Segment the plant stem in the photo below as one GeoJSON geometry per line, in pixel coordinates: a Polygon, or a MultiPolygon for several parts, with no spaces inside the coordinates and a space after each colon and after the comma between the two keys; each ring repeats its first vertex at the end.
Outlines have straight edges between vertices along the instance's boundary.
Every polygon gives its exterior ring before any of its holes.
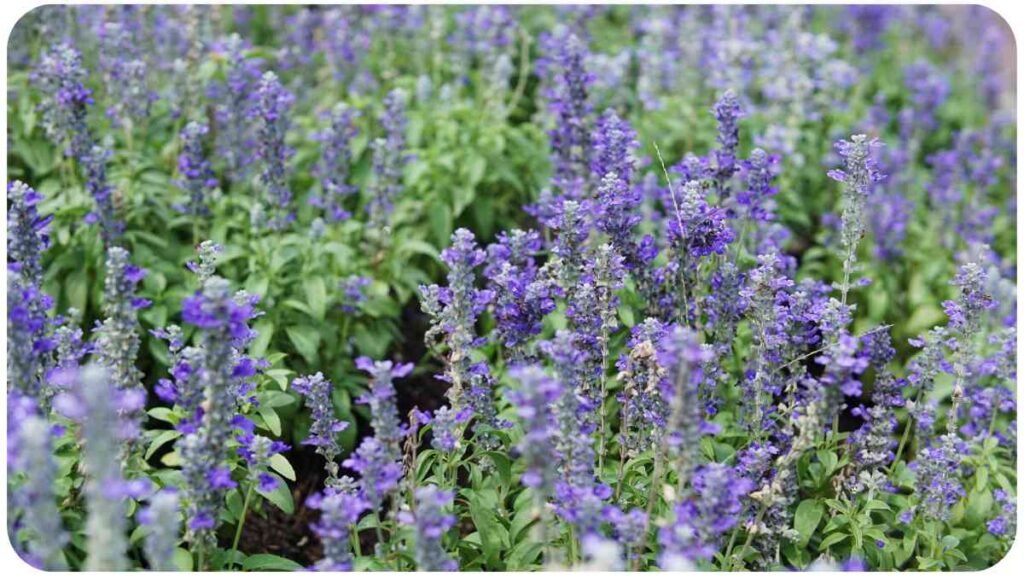
{"type": "Polygon", "coordinates": [[[236,555],[241,535],[247,515],[247,511],[250,504],[254,491],[255,483],[250,483],[243,502],[243,506],[240,518],[233,538],[231,558],[232,566],[236,555]]]}

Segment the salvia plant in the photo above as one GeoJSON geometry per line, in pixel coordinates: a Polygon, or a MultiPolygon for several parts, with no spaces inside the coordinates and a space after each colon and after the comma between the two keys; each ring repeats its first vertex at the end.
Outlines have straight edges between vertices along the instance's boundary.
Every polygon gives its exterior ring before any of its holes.
{"type": "Polygon", "coordinates": [[[7,320],[7,531],[13,549],[28,565],[45,570],[271,571],[982,570],[1006,556],[1016,535],[1016,135],[1012,32],[994,11],[969,6],[81,6],[38,7],[16,23],[8,51],[7,320]]]}

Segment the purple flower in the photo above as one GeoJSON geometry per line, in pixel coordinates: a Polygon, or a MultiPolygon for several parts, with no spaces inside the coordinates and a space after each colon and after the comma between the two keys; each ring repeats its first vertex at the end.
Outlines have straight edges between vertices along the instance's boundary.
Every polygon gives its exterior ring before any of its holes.
{"type": "Polygon", "coordinates": [[[273,230],[283,230],[296,218],[292,208],[292,193],[288,182],[289,174],[287,164],[293,152],[285,143],[285,138],[289,125],[289,115],[294,96],[284,88],[274,73],[268,71],[261,78],[257,89],[256,100],[252,114],[256,120],[258,145],[256,154],[261,163],[260,181],[263,187],[263,206],[265,221],[261,220],[257,224],[266,226],[273,230]]]}
{"type": "Polygon", "coordinates": [[[431,446],[436,450],[446,453],[451,453],[456,447],[460,437],[459,428],[471,418],[473,413],[471,407],[467,407],[457,412],[446,406],[439,408],[431,415],[420,413],[419,420],[422,424],[431,424],[432,439],[431,446]]]}
{"type": "Polygon", "coordinates": [[[869,140],[863,133],[851,137],[851,141],[839,140],[834,144],[838,154],[845,160],[845,169],[833,169],[828,172],[829,177],[838,182],[843,183],[842,208],[842,223],[841,242],[844,260],[844,280],[841,286],[843,304],[845,304],[851,275],[856,258],[856,248],[865,231],[864,212],[867,198],[876,182],[880,181],[885,177],[877,170],[874,151],[881,145],[876,139],[869,140]]]}
{"type": "Polygon", "coordinates": [[[331,221],[339,221],[347,219],[352,215],[344,207],[344,200],[358,190],[349,183],[350,166],[352,159],[352,140],[359,134],[354,122],[359,112],[342,103],[335,106],[329,114],[327,127],[316,136],[321,142],[321,155],[316,171],[321,183],[322,195],[314,199],[315,204],[324,209],[326,218],[331,221]]]}
{"type": "Polygon", "coordinates": [[[320,511],[320,517],[312,526],[313,532],[320,538],[324,551],[324,557],[313,567],[319,571],[351,571],[353,567],[349,536],[357,523],[361,514],[370,508],[370,504],[359,494],[337,490],[328,490],[321,494],[315,494],[307,500],[307,506],[320,511]]]}
{"type": "Polygon", "coordinates": [[[250,119],[254,99],[260,79],[260,60],[246,55],[247,45],[236,33],[214,44],[212,50],[224,60],[224,80],[211,86],[208,97],[215,103],[215,112],[218,126],[217,135],[218,156],[224,159],[227,175],[232,183],[241,183],[246,179],[248,166],[253,156],[251,151],[254,145],[250,119]]]}
{"type": "Polygon", "coordinates": [[[224,490],[237,487],[237,483],[231,477],[231,473],[229,469],[224,467],[219,467],[212,470],[207,473],[207,480],[212,488],[219,490],[224,490]]]}
{"type": "Polygon", "coordinates": [[[369,216],[368,227],[373,230],[382,230],[387,226],[394,202],[403,190],[403,169],[408,159],[405,139],[407,94],[398,88],[388,93],[383,102],[384,110],[378,119],[384,131],[384,137],[373,140],[373,182],[372,195],[367,207],[369,216]]]}
{"type": "Polygon", "coordinates": [[[391,459],[398,460],[401,456],[401,441],[406,433],[399,417],[393,380],[397,378],[403,378],[409,375],[414,365],[410,363],[396,365],[389,361],[374,361],[364,355],[355,360],[356,367],[370,375],[369,391],[358,398],[357,403],[369,405],[371,412],[371,424],[376,439],[385,447],[391,459]]]}
{"type": "Polygon", "coordinates": [[[450,557],[444,549],[442,539],[446,532],[456,525],[455,516],[445,511],[455,500],[452,492],[439,489],[435,486],[422,486],[415,491],[416,509],[414,514],[403,512],[400,518],[402,522],[414,526],[416,537],[414,556],[418,570],[423,571],[458,571],[458,561],[450,557]]]}
{"type": "Polygon", "coordinates": [[[337,434],[346,429],[349,424],[336,418],[332,398],[332,384],[319,372],[314,375],[295,379],[292,383],[292,388],[306,398],[306,403],[312,414],[312,422],[308,436],[302,444],[316,446],[316,452],[325,458],[325,467],[329,476],[326,484],[330,487],[338,480],[338,466],[335,460],[342,451],[337,441],[337,434]]]}
{"type": "Polygon", "coordinates": [[[157,94],[148,87],[147,73],[149,68],[143,58],[140,50],[141,46],[135,39],[140,30],[136,30],[126,21],[106,21],[99,30],[99,66],[107,92],[109,106],[106,112],[116,127],[124,126],[129,129],[136,123],[140,123],[148,117],[151,105],[157,98],[157,94]]]}
{"type": "Polygon", "coordinates": [[[165,489],[158,492],[149,499],[149,505],[139,513],[139,522],[147,528],[144,546],[147,560],[152,570],[167,571],[173,571],[177,569],[174,560],[175,551],[178,543],[180,526],[180,518],[179,511],[180,503],[178,493],[171,489],[165,489]]]}
{"type": "Polygon", "coordinates": [[[106,245],[116,245],[121,243],[121,237],[124,231],[124,222],[119,220],[114,202],[114,189],[109,183],[107,172],[107,165],[110,155],[110,151],[99,145],[94,145],[83,151],[79,159],[85,178],[85,187],[96,203],[96,211],[91,214],[93,223],[99,223],[101,237],[106,245]]]}
{"type": "Polygon", "coordinates": [[[196,122],[190,122],[181,132],[181,151],[178,158],[178,170],[181,176],[178,184],[188,195],[188,202],[178,209],[194,218],[205,216],[210,212],[207,202],[212,192],[218,184],[204,149],[204,138],[209,131],[207,125],[196,122]]]}
{"type": "MultiPolygon", "coordinates": [[[[458,229],[452,236],[452,245],[442,252],[442,261],[449,267],[447,288],[434,285],[420,287],[421,307],[431,319],[431,326],[424,338],[428,346],[443,342],[447,348],[445,372],[440,378],[452,384],[446,394],[453,410],[458,412],[467,406],[472,407],[474,414],[480,421],[497,428],[493,398],[493,381],[485,365],[473,363],[473,352],[479,345],[476,329],[476,320],[494,298],[494,291],[476,289],[476,270],[486,259],[486,253],[479,248],[472,233],[465,229],[458,229]]],[[[481,439],[488,443],[489,434],[481,434],[481,439]]]]}
{"type": "Polygon", "coordinates": [[[64,375],[68,380],[67,390],[54,399],[54,407],[78,423],[84,443],[82,465],[91,472],[86,478],[84,489],[89,512],[85,532],[87,536],[85,569],[119,571],[128,569],[127,514],[126,499],[132,496],[124,479],[121,463],[124,457],[125,441],[134,440],[135,426],[125,426],[120,416],[123,396],[118,394],[105,369],[94,364],[81,369],[69,372],[64,375]]]}
{"type": "Polygon", "coordinates": [[[737,170],[737,150],[739,143],[739,131],[737,122],[744,114],[734,90],[726,90],[716,103],[712,111],[718,124],[718,133],[717,137],[718,147],[714,152],[715,163],[714,178],[719,199],[723,200],[729,197],[731,191],[729,182],[737,170]]]}
{"type": "Polygon", "coordinates": [[[32,82],[44,97],[39,106],[42,117],[42,124],[47,135],[56,146],[63,149],[65,155],[80,159],[88,155],[94,142],[87,123],[88,107],[94,103],[91,90],[84,85],[89,72],[83,67],[81,55],[71,44],[62,43],[42,54],[36,68],[31,75],[32,82]]]}
{"type": "Polygon", "coordinates": [[[774,220],[774,202],[771,198],[776,195],[779,189],[771,184],[778,172],[779,157],[767,154],[764,150],[757,148],[751,152],[749,159],[741,163],[741,173],[746,185],[744,189],[737,192],[736,199],[741,216],[754,223],[763,222],[769,222],[774,220]]]}
{"type": "Polygon", "coordinates": [[[548,84],[544,94],[548,102],[548,112],[554,119],[554,128],[549,132],[553,168],[552,185],[555,191],[554,198],[549,194],[530,210],[544,225],[551,225],[561,210],[561,205],[564,200],[580,201],[586,196],[590,169],[590,138],[592,122],[588,91],[593,79],[584,67],[587,54],[586,46],[575,34],[550,37],[549,55],[544,61],[545,69],[541,75],[548,84]]]}
{"type": "Polygon", "coordinates": [[[27,548],[24,552],[18,550],[22,557],[29,557],[40,567],[52,570],[67,569],[62,549],[70,540],[62,525],[60,512],[57,507],[57,496],[54,483],[57,477],[57,465],[52,452],[51,432],[49,424],[35,412],[33,404],[18,406],[26,399],[13,390],[8,397],[9,414],[8,429],[9,452],[8,469],[11,480],[9,508],[9,528],[13,543],[28,535],[27,548]],[[22,525],[28,530],[20,534],[18,528],[22,525]],[[19,413],[21,409],[30,407],[31,411],[19,413]]]}
{"type": "MultiPolygon", "coordinates": [[[[145,274],[143,270],[131,264],[129,252],[113,245],[107,252],[104,313],[106,318],[95,330],[95,354],[97,362],[106,368],[116,389],[124,392],[133,391],[145,395],[145,389],[142,383],[143,373],[135,366],[141,342],[137,312],[139,298],[134,297],[137,286],[145,274]]],[[[141,404],[133,414],[121,413],[137,424],[141,423],[141,404]]]]}
{"type": "Polygon", "coordinates": [[[49,353],[56,345],[49,333],[50,322],[47,313],[53,304],[52,299],[41,290],[42,276],[41,255],[48,245],[47,227],[50,220],[39,216],[36,207],[42,196],[19,180],[8,185],[8,264],[7,268],[8,280],[7,302],[8,324],[7,368],[10,386],[35,399],[44,392],[42,379],[50,363],[49,353]]]}
{"type": "Polygon", "coordinates": [[[509,233],[502,232],[498,238],[498,242],[488,247],[488,264],[483,272],[488,281],[488,289],[493,293],[492,312],[496,321],[495,334],[515,362],[529,356],[528,341],[541,332],[543,318],[555,309],[554,292],[556,286],[544,275],[539,273],[535,258],[541,247],[540,235],[533,231],[514,230],[509,233]]]}
{"type": "Polygon", "coordinates": [[[562,383],[551,377],[538,365],[518,365],[509,368],[509,375],[519,383],[518,387],[508,392],[508,398],[516,408],[525,433],[517,449],[526,463],[526,471],[520,480],[524,485],[535,490],[537,500],[542,503],[553,492],[556,472],[555,461],[550,455],[555,453],[558,434],[557,414],[554,408],[562,392],[562,383]]]}
{"type": "Polygon", "coordinates": [[[375,438],[371,436],[364,438],[357,451],[341,464],[360,474],[359,485],[362,493],[370,504],[371,509],[377,510],[386,497],[398,487],[398,481],[402,474],[402,466],[398,461],[392,458],[387,447],[375,438]]]}
{"type": "Polygon", "coordinates": [[[373,280],[368,277],[351,275],[340,282],[340,288],[342,291],[342,303],[341,308],[347,314],[355,314],[360,304],[366,300],[365,288],[372,285],[373,280]]]}
{"type": "Polygon", "coordinates": [[[741,514],[744,509],[744,500],[754,488],[753,483],[736,475],[735,470],[723,464],[713,463],[697,469],[693,479],[694,495],[674,507],[674,521],[659,531],[659,539],[662,549],[659,564],[663,569],[684,563],[710,559],[719,548],[721,537],[741,522],[741,514]]]}

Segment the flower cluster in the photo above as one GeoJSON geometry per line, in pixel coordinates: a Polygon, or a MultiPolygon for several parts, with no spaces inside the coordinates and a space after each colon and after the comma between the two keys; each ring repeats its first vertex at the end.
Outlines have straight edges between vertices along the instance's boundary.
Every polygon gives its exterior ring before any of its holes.
{"type": "Polygon", "coordinates": [[[276,74],[267,71],[260,79],[257,89],[254,107],[252,113],[257,125],[257,155],[261,164],[260,181],[263,187],[263,214],[259,214],[259,222],[273,230],[279,230],[287,227],[296,217],[292,211],[292,192],[288,181],[289,175],[287,164],[293,152],[286,144],[285,138],[289,125],[289,112],[295,97],[282,86],[276,74]]]}
{"type": "Polygon", "coordinates": [[[352,141],[359,132],[353,121],[358,116],[358,112],[345,104],[339,104],[328,114],[328,125],[317,137],[323,142],[320,161],[316,170],[321,180],[322,196],[314,199],[317,205],[323,209],[327,218],[332,221],[347,220],[352,214],[343,207],[345,199],[357,191],[349,182],[350,164],[352,160],[352,141]]]}
{"type": "Polygon", "coordinates": [[[302,444],[315,446],[317,453],[325,459],[325,466],[329,476],[327,485],[332,486],[338,482],[338,465],[335,461],[341,450],[338,444],[337,435],[348,427],[348,423],[337,419],[332,398],[332,385],[320,372],[307,377],[296,378],[292,383],[292,389],[306,398],[306,402],[312,416],[312,422],[309,434],[302,444]]]}
{"type": "Polygon", "coordinates": [[[217,185],[217,180],[205,153],[204,146],[204,138],[209,132],[207,125],[196,122],[191,122],[181,131],[181,151],[178,157],[178,170],[182,176],[178,184],[188,195],[188,201],[180,207],[182,212],[194,218],[202,217],[209,214],[209,202],[211,194],[217,185]]]}

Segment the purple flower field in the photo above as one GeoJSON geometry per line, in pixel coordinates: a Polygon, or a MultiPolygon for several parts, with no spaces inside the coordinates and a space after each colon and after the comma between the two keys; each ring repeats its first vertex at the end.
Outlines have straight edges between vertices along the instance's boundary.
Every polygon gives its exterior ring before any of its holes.
{"type": "Polygon", "coordinates": [[[1016,536],[1016,46],[1000,15],[978,6],[506,6],[146,5],[38,7],[19,20],[8,42],[7,225],[7,534],[14,552],[29,565],[51,571],[791,571],[968,571],[989,568],[1005,557],[1016,536]]]}

